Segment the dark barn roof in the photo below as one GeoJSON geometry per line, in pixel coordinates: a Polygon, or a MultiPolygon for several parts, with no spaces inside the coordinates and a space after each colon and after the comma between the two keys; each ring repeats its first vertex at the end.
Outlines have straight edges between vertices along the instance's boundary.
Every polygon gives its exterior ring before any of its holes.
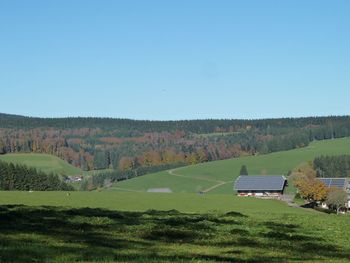
{"type": "Polygon", "coordinates": [[[235,190],[240,191],[260,191],[258,190],[267,191],[281,191],[284,189],[286,178],[283,176],[251,176],[247,175],[249,176],[239,176],[236,181],[235,184],[235,190]]]}
{"type": "Polygon", "coordinates": [[[344,178],[316,178],[319,180],[324,183],[327,187],[331,187],[344,188],[346,183],[346,179],[344,178]]]}

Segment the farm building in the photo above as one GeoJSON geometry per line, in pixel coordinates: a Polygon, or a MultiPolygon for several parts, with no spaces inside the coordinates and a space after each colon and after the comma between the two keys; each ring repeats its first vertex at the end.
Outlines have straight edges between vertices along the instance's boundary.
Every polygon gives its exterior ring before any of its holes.
{"type": "Polygon", "coordinates": [[[169,188],[151,188],[147,190],[147,192],[156,193],[172,193],[172,190],[169,188]]]}
{"type": "Polygon", "coordinates": [[[68,176],[65,180],[65,182],[70,183],[74,183],[83,181],[82,180],[82,176],[68,176]]]}
{"type": "Polygon", "coordinates": [[[239,196],[245,196],[268,197],[278,197],[283,194],[285,188],[287,184],[287,179],[283,176],[239,176],[235,182],[234,188],[239,196]]]}
{"type": "MultiPolygon", "coordinates": [[[[334,187],[339,188],[347,192],[348,194],[348,198],[347,205],[346,203],[348,210],[350,207],[350,178],[319,178],[317,179],[324,183],[327,187],[334,187]]],[[[326,206],[325,204],[321,205],[326,208],[326,206]]]]}

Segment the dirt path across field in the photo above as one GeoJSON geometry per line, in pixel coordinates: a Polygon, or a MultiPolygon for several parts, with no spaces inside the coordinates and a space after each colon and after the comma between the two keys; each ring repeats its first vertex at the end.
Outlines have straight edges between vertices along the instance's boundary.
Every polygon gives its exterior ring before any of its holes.
{"type": "Polygon", "coordinates": [[[186,176],[178,173],[178,170],[183,169],[181,166],[181,168],[173,169],[166,171],[171,175],[176,176],[184,178],[194,179],[199,180],[216,183],[216,184],[202,191],[203,193],[207,193],[225,184],[232,183],[234,182],[232,181],[224,182],[226,181],[208,179],[196,176],[186,176]]]}

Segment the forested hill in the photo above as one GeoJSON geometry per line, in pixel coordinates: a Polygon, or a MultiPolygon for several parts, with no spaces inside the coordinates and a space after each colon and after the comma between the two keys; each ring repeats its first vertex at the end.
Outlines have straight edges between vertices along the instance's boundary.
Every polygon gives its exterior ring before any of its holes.
{"type": "Polygon", "coordinates": [[[77,117],[57,118],[46,118],[30,117],[0,113],[0,128],[12,128],[29,129],[42,127],[46,127],[64,129],[91,128],[97,128],[109,130],[114,129],[129,131],[136,130],[142,132],[159,132],[166,131],[170,132],[179,130],[187,132],[200,133],[211,133],[221,131],[229,131],[237,127],[243,127],[250,126],[261,129],[277,127],[275,128],[300,128],[312,125],[341,125],[350,123],[350,116],[309,117],[299,118],[264,119],[254,120],[232,119],[215,119],[193,120],[165,121],[134,120],[130,119],[112,118],[77,117]]]}
{"type": "Polygon", "coordinates": [[[237,157],[245,155],[261,154],[307,146],[312,141],[350,136],[350,116],[341,116],[275,119],[247,120],[210,120],[154,121],[105,118],[38,118],[4,114],[0,114],[0,154],[24,152],[46,153],[55,155],[84,170],[111,168],[118,169],[122,171],[139,169],[141,167],[188,164],[192,164],[209,161],[237,157]]]}

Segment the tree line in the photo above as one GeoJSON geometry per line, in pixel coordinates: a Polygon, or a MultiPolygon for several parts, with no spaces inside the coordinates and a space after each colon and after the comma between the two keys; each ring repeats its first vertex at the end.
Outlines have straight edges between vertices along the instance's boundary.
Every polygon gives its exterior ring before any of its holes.
{"type": "Polygon", "coordinates": [[[337,156],[322,156],[315,158],[313,162],[314,168],[316,171],[318,177],[336,178],[337,177],[349,177],[350,167],[350,155],[341,155],[337,156]]]}
{"type": "Polygon", "coordinates": [[[47,174],[43,172],[27,166],[4,162],[0,160],[0,190],[10,190],[31,191],[29,190],[38,191],[58,191],[62,190],[73,191],[74,189],[73,187],[65,183],[58,175],[52,174],[47,174]]]}
{"type": "MultiPolygon", "coordinates": [[[[343,126],[344,130],[349,130],[350,116],[307,117],[299,118],[287,118],[265,119],[252,120],[236,119],[214,119],[192,120],[164,121],[137,120],[117,118],[74,117],[62,118],[44,118],[30,117],[0,113],[0,123],[2,128],[11,128],[30,129],[44,127],[49,128],[68,129],[91,128],[99,128],[103,130],[111,130],[116,129],[126,132],[127,136],[132,132],[138,131],[143,132],[163,132],[161,131],[173,132],[178,130],[195,133],[207,133],[233,131],[238,127],[244,127],[249,126],[253,128],[264,129],[272,129],[282,127],[286,128],[291,127],[300,128],[308,126],[319,126],[337,129],[338,123],[347,124],[347,126],[343,126]]],[[[326,135],[330,131],[324,131],[326,135]]]]}

